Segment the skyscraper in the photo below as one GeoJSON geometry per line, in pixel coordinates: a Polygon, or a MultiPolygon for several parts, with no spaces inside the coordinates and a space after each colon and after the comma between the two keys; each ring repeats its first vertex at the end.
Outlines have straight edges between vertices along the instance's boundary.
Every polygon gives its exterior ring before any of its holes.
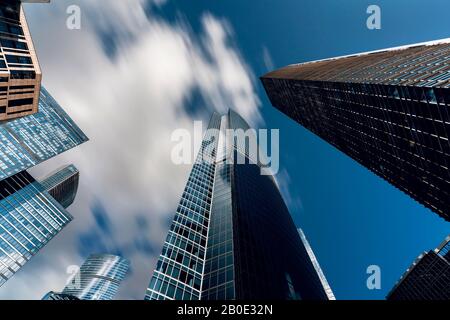
{"type": "Polygon", "coordinates": [[[84,134],[43,87],[40,94],[40,109],[38,113],[0,123],[0,286],[16,272],[72,220],[72,216],[47,192],[46,188],[33,178],[26,170],[31,167],[80,144],[88,140],[84,134]]]}
{"type": "Polygon", "coordinates": [[[273,106],[364,166],[445,219],[450,222],[450,63],[448,57],[450,53],[450,38],[445,40],[316,61],[293,65],[271,72],[261,78],[263,84],[273,106]]]}
{"type": "Polygon", "coordinates": [[[405,273],[390,292],[387,297],[388,300],[450,300],[450,234],[441,245],[436,249],[420,255],[412,265],[405,273]]]}
{"type": "Polygon", "coordinates": [[[61,204],[66,209],[74,202],[77,192],[79,181],[79,172],[77,168],[73,165],[67,165],[53,173],[48,176],[40,182],[41,184],[51,196],[61,204]]]}
{"type": "MultiPolygon", "coordinates": [[[[35,113],[38,111],[38,103],[42,76],[39,64],[20,0],[2,0],[0,4],[0,121],[11,119],[35,113]]],[[[48,1],[34,1],[27,2],[47,2],[48,1]]]]}
{"type": "Polygon", "coordinates": [[[0,286],[2,285],[56,235],[72,220],[72,216],[56,201],[52,198],[38,182],[34,180],[32,176],[24,171],[0,181],[0,286]]]}
{"type": "Polygon", "coordinates": [[[86,136],[48,92],[43,86],[40,95],[39,112],[32,115],[4,122],[0,122],[0,180],[32,167],[57,155],[88,141],[86,136]]]}
{"type": "Polygon", "coordinates": [[[83,300],[111,300],[117,292],[121,282],[125,277],[129,268],[129,261],[118,256],[107,254],[91,254],[86,260],[81,267],[79,271],[71,280],[62,291],[62,294],[73,296],[83,300]]]}
{"type": "Polygon", "coordinates": [[[327,294],[313,265],[306,249],[298,234],[295,226],[274,179],[271,175],[262,175],[260,163],[247,144],[236,136],[228,134],[230,130],[234,131],[241,129],[248,132],[249,126],[238,114],[230,110],[227,115],[221,116],[216,113],[212,115],[199,152],[189,177],[145,297],[149,300],[172,299],[178,300],[263,299],[327,299],[327,294]],[[245,158],[245,163],[239,162],[239,158],[245,158]]]}

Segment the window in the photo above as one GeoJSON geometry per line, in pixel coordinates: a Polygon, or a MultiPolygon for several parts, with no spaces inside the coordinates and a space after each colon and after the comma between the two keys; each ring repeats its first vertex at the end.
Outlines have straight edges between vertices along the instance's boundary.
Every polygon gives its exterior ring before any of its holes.
{"type": "Polygon", "coordinates": [[[14,100],[9,101],[8,106],[11,107],[15,107],[24,105],[28,105],[33,104],[34,99],[32,98],[28,98],[24,99],[20,99],[14,100]]]}

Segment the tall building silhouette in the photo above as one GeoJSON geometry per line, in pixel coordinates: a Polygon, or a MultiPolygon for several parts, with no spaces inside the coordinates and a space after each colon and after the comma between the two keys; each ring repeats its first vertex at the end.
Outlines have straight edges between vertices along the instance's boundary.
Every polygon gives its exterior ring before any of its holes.
{"type": "Polygon", "coordinates": [[[40,109],[38,113],[0,123],[0,287],[68,224],[73,218],[58,201],[53,198],[42,184],[34,179],[26,170],[69,149],[84,143],[88,140],[84,134],[43,87],[40,94],[40,109]]]}
{"type": "Polygon", "coordinates": [[[288,66],[264,75],[261,79],[272,105],[297,122],[445,219],[450,222],[450,63],[448,57],[450,53],[450,39],[304,63],[288,66]]]}
{"type": "Polygon", "coordinates": [[[121,282],[125,277],[129,268],[129,261],[119,256],[108,254],[91,254],[86,260],[80,268],[78,272],[65,287],[62,292],[62,294],[75,297],[82,300],[111,300],[117,292],[121,282]]]}
{"type": "Polygon", "coordinates": [[[323,286],[284,202],[273,176],[261,174],[262,166],[244,138],[228,135],[229,130],[240,130],[250,132],[248,124],[235,112],[230,110],[227,115],[222,116],[216,113],[212,115],[198,154],[180,201],[163,248],[144,298],[149,300],[172,299],[179,300],[264,299],[327,299],[327,292],[323,286]]]}
{"type": "Polygon", "coordinates": [[[387,296],[387,300],[450,300],[450,234],[441,245],[434,250],[421,254],[404,274],[387,296]]]}
{"type": "Polygon", "coordinates": [[[53,173],[49,175],[40,182],[47,192],[66,209],[74,202],[77,193],[79,181],[79,176],[80,174],[78,170],[73,164],[62,167],[53,173]]]}
{"type": "MultiPolygon", "coordinates": [[[[30,33],[22,6],[20,0],[2,0],[0,4],[0,121],[29,115],[37,112],[42,75],[30,33]]],[[[29,2],[50,2],[44,1],[34,0],[29,2]]]]}

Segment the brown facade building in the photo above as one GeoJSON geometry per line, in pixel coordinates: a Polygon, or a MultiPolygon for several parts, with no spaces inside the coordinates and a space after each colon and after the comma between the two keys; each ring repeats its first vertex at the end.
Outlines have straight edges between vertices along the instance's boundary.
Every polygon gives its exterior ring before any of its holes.
{"type": "Polygon", "coordinates": [[[293,65],[269,73],[261,78],[272,105],[303,126],[445,219],[450,222],[450,38],[437,41],[293,65]]]}
{"type": "MultiPolygon", "coordinates": [[[[39,96],[42,76],[39,64],[30,34],[23,9],[20,1],[14,0],[2,0],[0,3],[0,121],[12,119],[35,113],[38,111],[39,96]]],[[[41,1],[22,1],[25,2],[49,2],[43,0],[41,1]]]]}

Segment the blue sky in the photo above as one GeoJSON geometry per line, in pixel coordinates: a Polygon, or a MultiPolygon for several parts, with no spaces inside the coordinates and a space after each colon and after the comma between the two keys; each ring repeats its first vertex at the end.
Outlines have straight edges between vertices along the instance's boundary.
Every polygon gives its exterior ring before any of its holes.
{"type": "Polygon", "coordinates": [[[43,83],[90,138],[90,142],[41,165],[32,171],[37,178],[63,164],[74,163],[81,171],[81,183],[76,202],[69,210],[76,217],[67,228],[0,289],[0,298],[19,299],[39,299],[50,290],[61,290],[68,276],[65,272],[67,265],[81,264],[88,254],[94,252],[119,253],[131,260],[132,272],[119,291],[119,299],[142,299],[191,166],[176,166],[170,163],[171,133],[178,128],[191,128],[193,120],[207,120],[213,110],[223,112],[231,106],[251,121],[264,127],[280,129],[280,172],[277,177],[296,224],[303,229],[337,298],[342,299],[383,299],[398,278],[421,252],[435,248],[450,232],[450,225],[439,217],[283,115],[270,105],[258,78],[272,68],[294,63],[449,37],[450,23],[448,16],[450,4],[447,0],[430,0],[426,2],[417,0],[376,1],[292,0],[195,0],[59,0],[47,5],[30,4],[25,8],[44,76],[43,83]],[[67,6],[77,4],[82,11],[82,29],[73,31],[65,28],[67,6]],[[366,29],[366,9],[371,3],[381,6],[382,30],[366,29]],[[366,269],[370,264],[381,267],[381,290],[368,290],[366,269]],[[432,14],[424,14],[425,8],[432,8],[432,14]]]}
{"type": "MultiPolygon", "coordinates": [[[[303,228],[338,299],[383,299],[394,283],[420,253],[436,247],[450,232],[450,225],[439,217],[271,107],[262,87],[258,85],[258,92],[263,103],[262,112],[267,128],[280,128],[281,170],[286,170],[290,176],[289,192],[295,200],[291,205],[292,214],[298,226],[303,228]],[[382,290],[368,290],[366,286],[366,267],[372,264],[379,265],[382,273],[382,290]]],[[[426,8],[433,8],[433,14],[424,14],[424,2],[416,0],[376,1],[349,0],[345,1],[292,1],[286,0],[278,1],[216,1],[200,0],[195,2],[171,1],[161,8],[161,13],[169,19],[177,18],[180,14],[192,23],[194,30],[197,26],[195,22],[206,9],[216,16],[227,18],[235,33],[235,40],[246,61],[250,64],[256,75],[263,75],[267,70],[263,56],[264,47],[269,51],[274,67],[281,67],[289,64],[449,37],[450,21],[447,14],[450,10],[450,1],[426,1],[426,8]],[[382,30],[370,30],[366,28],[366,9],[372,3],[381,7],[382,30]]]]}

